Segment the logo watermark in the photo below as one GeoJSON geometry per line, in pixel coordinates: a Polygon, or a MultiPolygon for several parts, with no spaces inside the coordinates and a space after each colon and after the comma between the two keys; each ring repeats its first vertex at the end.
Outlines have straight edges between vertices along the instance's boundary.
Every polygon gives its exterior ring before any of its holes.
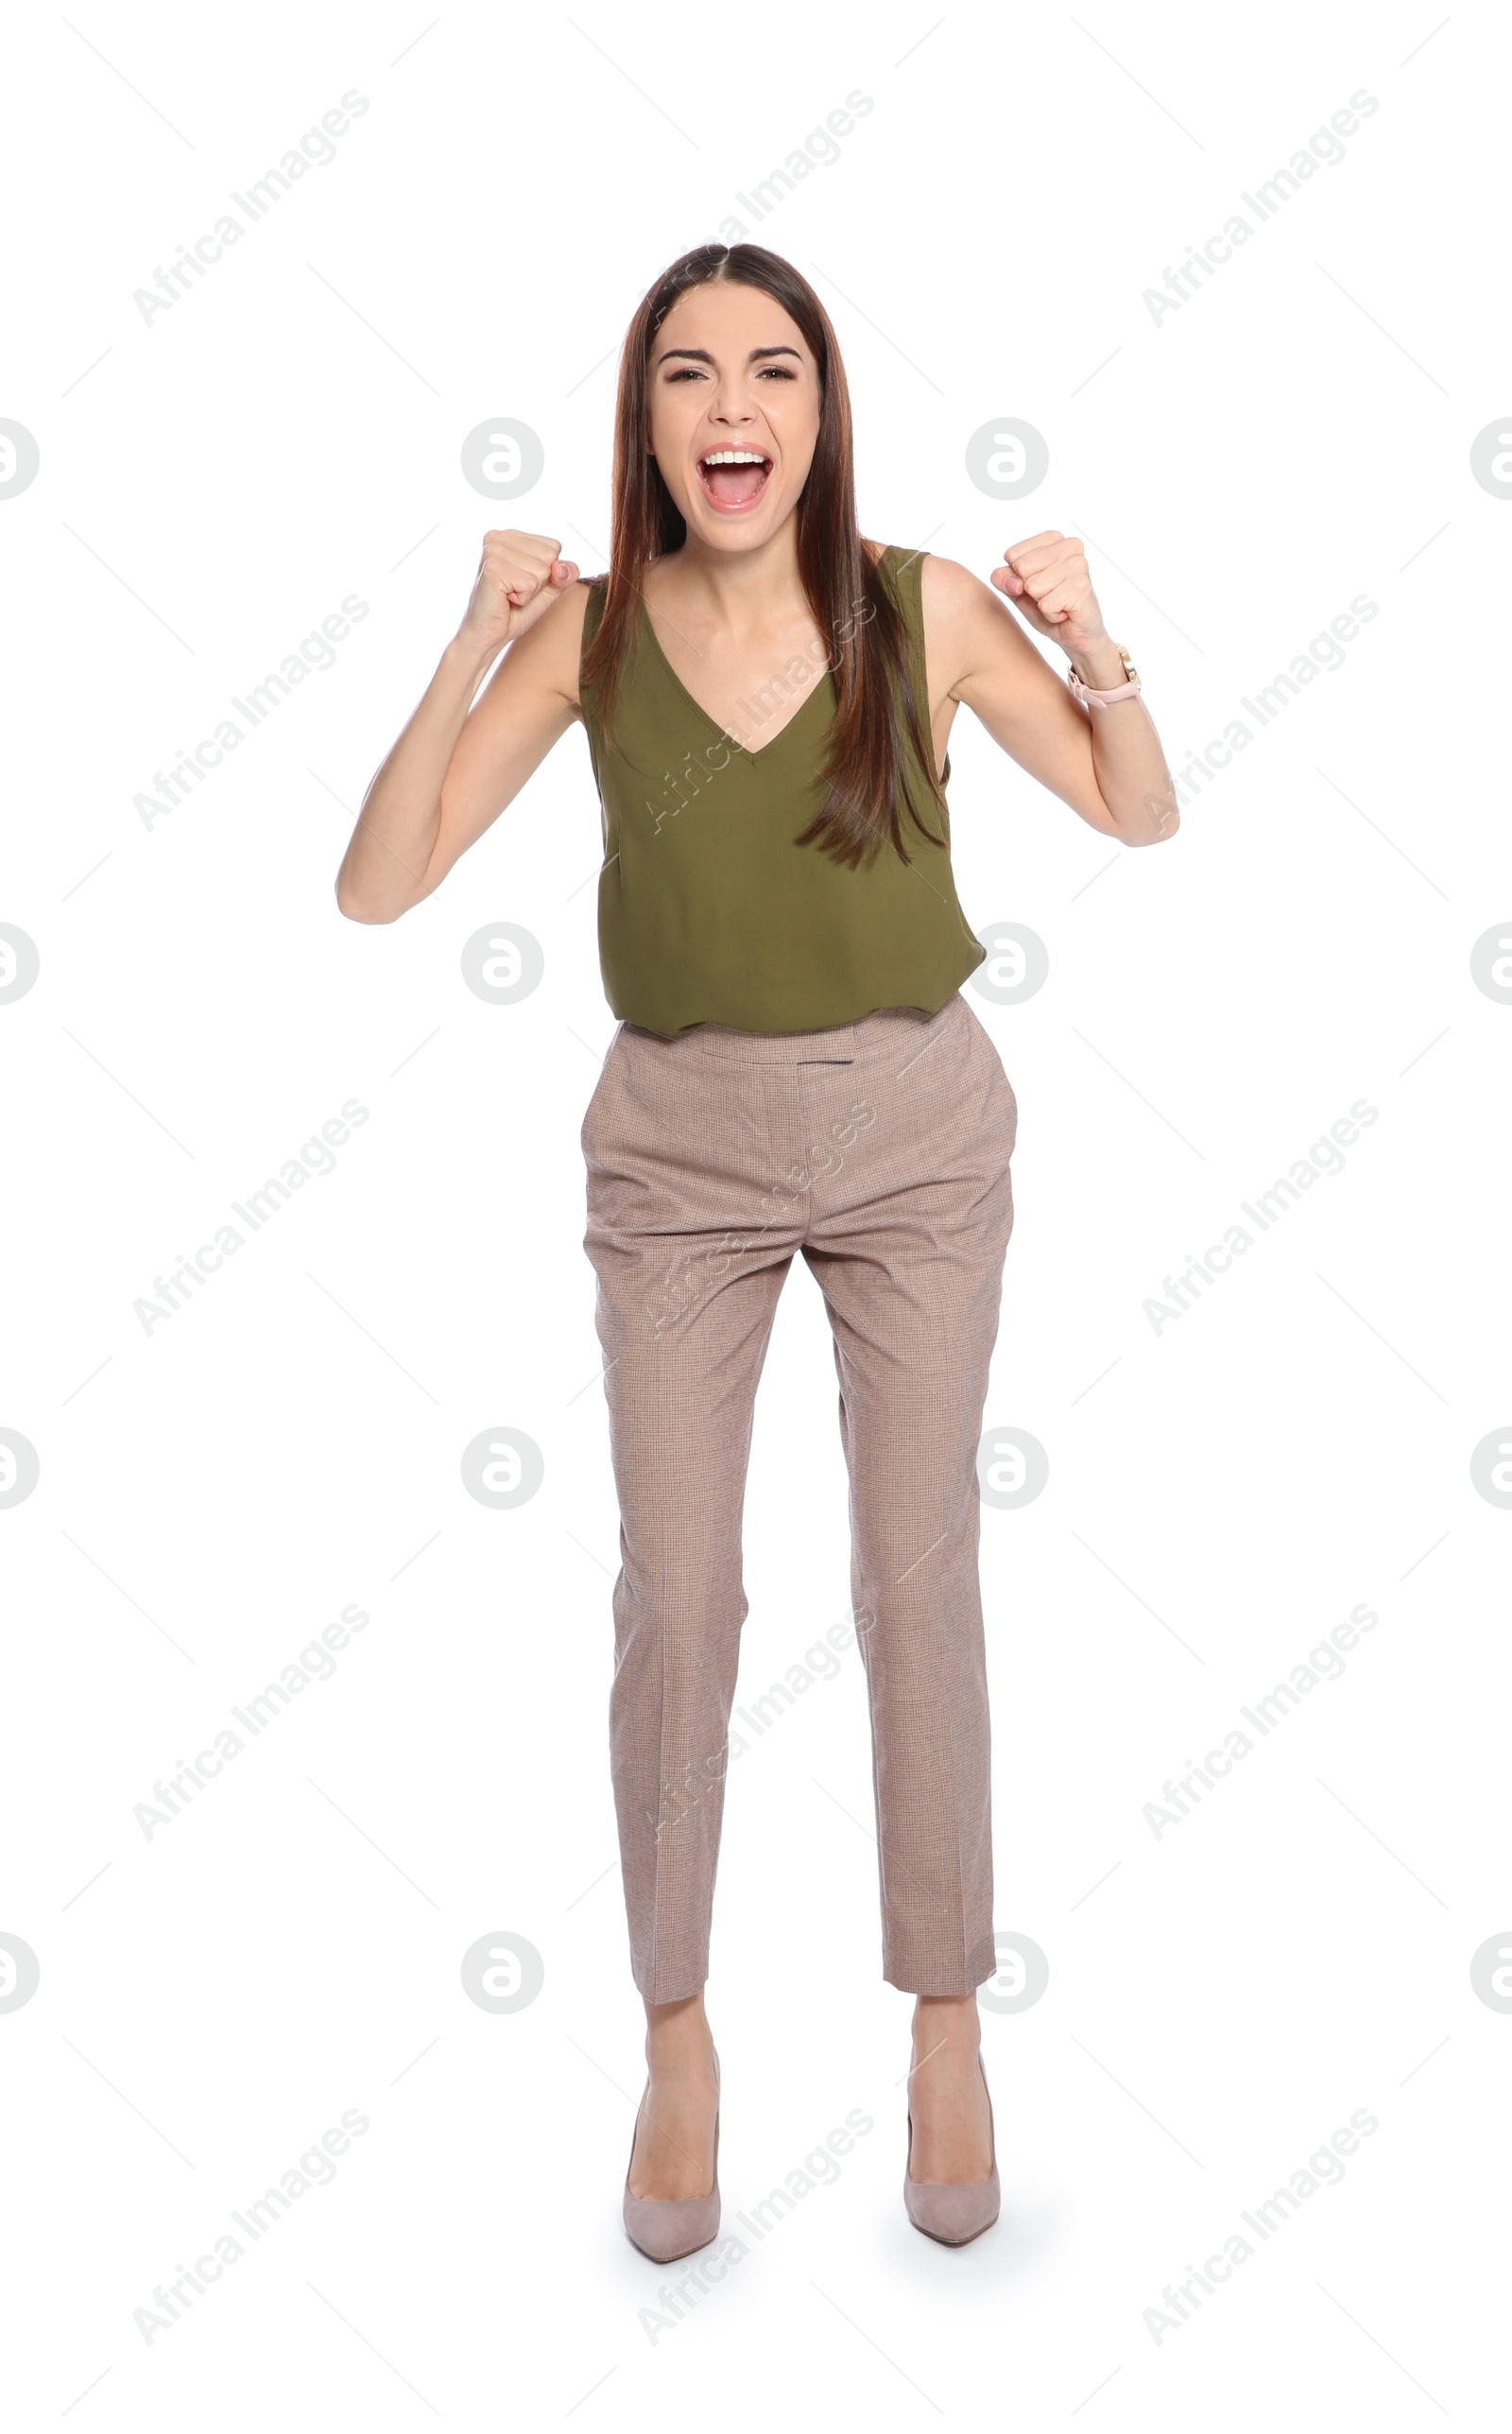
{"type": "Polygon", "coordinates": [[[1161,2294],[1161,2305],[1144,2308],[1142,2319],[1157,2348],[1170,2333],[1181,2328],[1201,2306],[1203,2292],[1211,2296],[1284,2224],[1323,2186],[1336,2186],[1348,2174],[1344,2158],[1352,2156],[1380,2125],[1378,2117],[1361,2106],[1352,2112],[1348,2125],[1337,2130],[1280,2186],[1251,2210],[1241,2210],[1240,2220],[1254,2236],[1253,2242],[1239,2231],[1226,2236],[1221,2253],[1207,2257],[1201,2270],[1187,2264],[1188,2279],[1178,2286],[1168,2282],[1161,2294]]]}
{"type": "MultiPolygon", "coordinates": [[[[840,142],[853,131],[856,122],[870,114],[875,106],[873,99],[855,88],[844,97],[844,106],[836,108],[787,156],[785,165],[772,169],[765,179],[755,183],[749,194],[737,191],[735,200],[756,224],[769,217],[816,167],[834,165],[840,159],[840,142]]],[[[731,246],[748,238],[750,231],[742,219],[730,214],[719,222],[717,240],[731,246]]]]}
{"type": "MultiPolygon", "coordinates": [[[[1481,935],[1472,947],[1469,960],[1472,978],[1484,994],[1496,1003],[1512,1004],[1512,922],[1498,924],[1481,935]]],[[[20,936],[0,929],[0,941],[8,935],[20,936]]],[[[0,965],[0,980],[4,966],[0,965]]]]}
{"type": "Polygon", "coordinates": [[[40,1461],[36,1447],[26,1436],[8,1427],[0,1427],[0,1510],[19,1505],[33,1492],[40,1476],[40,1461]]]}
{"type": "Polygon", "coordinates": [[[1374,1630],[1381,1619],[1377,1612],[1361,1602],[1291,1669],[1287,1679],[1238,1711],[1256,1735],[1252,1741],[1241,1726],[1229,1729],[1221,1749],[1209,1750],[1200,1765],[1189,1756],[1184,1776],[1163,1783],[1161,1802],[1147,1802],[1141,1812],[1158,1843],[1167,1829],[1185,1821],[1201,1802],[1204,1790],[1211,1791],[1292,1713],[1322,1681],[1337,1681],[1347,1669],[1345,1655],[1358,1645],[1362,1635],[1374,1630]]]}
{"type": "Polygon", "coordinates": [[[1499,1428],[1482,1439],[1472,1451],[1469,1464],[1471,1479],[1477,1493],[1489,1503],[1504,1509],[1512,1508],[1512,1428],[1499,1428]]]}
{"type": "Polygon", "coordinates": [[[1240,198],[1253,217],[1235,211],[1202,245],[1192,249],[1182,265],[1164,267],[1162,286],[1146,286],[1142,297],[1157,327],[1192,299],[1265,222],[1279,214],[1308,180],[1323,167],[1340,165],[1346,158],[1345,144],[1380,107],[1379,101],[1362,88],[1291,156],[1290,164],[1279,168],[1253,192],[1242,191],[1240,198]]]}
{"type": "Polygon", "coordinates": [[[525,2008],[538,1997],[544,1984],[544,1961],[537,1947],[523,1936],[496,1930],[475,1941],[464,1953],[460,1966],[461,1983],[471,2002],[492,2013],[509,2013],[525,2008]]]}
{"type": "Polygon", "coordinates": [[[844,1166],[843,1150],[852,1148],[858,1139],[877,1119],[877,1110],[864,1099],[851,1104],[846,1116],[832,1123],[830,1142],[810,1146],[806,1159],[798,1161],[759,1198],[763,1224],[750,1235],[727,1232],[715,1246],[689,1264],[679,1275],[671,1269],[663,1281],[660,1312],[648,1302],[644,1306],[653,1336],[660,1336],[663,1327],[682,1317],[701,1294],[723,1279],[735,1257],[751,1250],[769,1227],[782,1223],[794,1204],[816,1182],[838,1174],[844,1166]]]}
{"type": "Polygon", "coordinates": [[[1049,1473],[1048,1453],[1040,1441],[1029,1432],[1010,1425],[988,1426],[979,1441],[976,1461],[976,1477],[981,1502],[1003,1509],[1016,1509],[1036,1500],[1047,1483],[1049,1473]]]}
{"type": "Polygon", "coordinates": [[[995,499],[1016,499],[1034,492],[1043,480],[1049,469],[1049,448],[1043,437],[1034,425],[1012,416],[998,416],[979,427],[969,440],[965,453],[966,471],[975,487],[995,499]]]}
{"type": "MultiPolygon", "coordinates": [[[[789,705],[801,702],[826,674],[839,665],[844,645],[859,626],[870,621],[876,613],[873,603],[864,598],[850,607],[838,622],[833,646],[816,634],[777,672],[755,689],[752,698],[739,697],[734,705],[750,734],[758,737],[789,705]]],[[[661,836],[662,825],[687,808],[689,794],[696,798],[713,776],[730,767],[732,755],[764,750],[762,744],[743,745],[724,728],[715,742],[700,752],[686,751],[677,774],[663,770],[662,803],[658,806],[645,797],[645,807],[653,816],[653,835],[661,836]]]]}
{"type": "Polygon", "coordinates": [[[526,1502],[538,1492],[544,1478],[544,1459],[541,1448],[530,1436],[510,1427],[496,1426],[474,1436],[462,1452],[460,1470],[464,1485],[475,1500],[494,1510],[511,1509],[526,1502]]]}
{"type": "MultiPolygon", "coordinates": [[[[833,2129],[761,2201],[733,2218],[746,2230],[753,2246],[761,2244],[816,2187],[833,2185],[841,2176],[841,2162],[875,2126],[874,2117],[857,2106],[849,2110],[843,2124],[833,2129]]],[[[658,2307],[641,2307],[637,2318],[651,2346],[679,2324],[750,2250],[734,2232],[728,2232],[717,2244],[690,2263],[688,2270],[676,2285],[663,2285],[658,2293],[658,2307]]]]}
{"type": "Polygon", "coordinates": [[[969,984],[983,997],[999,1004],[1020,1004],[1038,993],[1049,975],[1048,949],[1036,932],[1014,922],[999,922],[986,926],[976,934],[988,959],[968,975],[969,984]]]}
{"type": "Polygon", "coordinates": [[[461,974],[468,988],[484,1002],[498,1005],[516,1003],[532,993],[542,978],[545,969],[543,949],[531,932],[511,923],[495,922],[473,933],[464,944],[460,959],[461,974]]]}
{"type": "Polygon", "coordinates": [[[290,652],[244,697],[232,697],[232,707],[246,724],[226,716],[187,753],[178,750],[168,768],[155,770],[152,781],[156,795],[144,788],[133,796],[133,807],[150,834],[156,820],[177,809],[232,752],[288,698],[292,690],[311,672],[325,672],[335,664],[336,646],[369,614],[369,604],[352,593],[290,652]]]}
{"type": "Polygon", "coordinates": [[[489,498],[505,499],[520,496],[535,487],[544,469],[544,445],[531,426],[507,417],[495,416],[474,426],[462,442],[459,461],[464,477],[474,490],[489,498]]]}
{"type": "Polygon", "coordinates": [[[1227,722],[1221,734],[1189,755],[1183,765],[1172,774],[1178,805],[1184,809],[1207,783],[1231,766],[1236,754],[1257,739],[1258,733],[1275,721],[1319,672],[1336,672],[1345,663],[1346,646],[1358,638],[1360,629],[1379,615],[1379,605],[1364,593],[1354,596],[1347,610],[1334,616],[1327,629],[1319,632],[1253,697],[1240,697],[1240,706],[1254,721],[1253,728],[1237,716],[1227,722]]]}
{"type": "Polygon", "coordinates": [[[1322,1177],[1342,1173],[1346,1163],[1344,1152],[1358,1141],[1361,1131],[1377,1122],[1380,1111],[1363,1096],[1352,1102],[1348,1114],[1334,1121],[1327,1134],[1311,1144],[1308,1152],[1293,1162],[1287,1174],[1238,1205],[1257,1229],[1254,1234],[1237,1221],[1227,1228],[1222,1243],[1210,1244],[1200,1258],[1189,1252],[1185,1268],[1175,1279],[1168,1273],[1162,1280],[1163,1298],[1149,1295],[1141,1305],[1156,1336],[1193,1308],[1206,1285],[1211,1286],[1298,1201],[1304,1192],[1322,1177]]]}
{"type": "Polygon", "coordinates": [[[23,424],[8,418],[0,418],[0,501],[15,496],[27,490],[40,469],[40,451],[33,434],[23,424]]]}
{"type": "Polygon", "coordinates": [[[177,1758],[175,1774],[154,1784],[152,1800],[136,1803],[131,1813],[148,1843],[159,1829],[177,1821],[199,1794],[314,1682],[329,1680],[337,1669],[335,1659],[371,1620],[367,1611],[352,1602],[343,1609],[339,1620],[329,1624],[283,1667],[277,1681],[268,1681],[262,1691],[229,1711],[247,1736],[246,1741],[229,1725],[214,1735],[214,1747],[199,1751],[192,1762],[177,1758]]]}
{"type": "Polygon", "coordinates": [[[875,1617],[863,1610],[836,1620],[765,1691],[732,1712],[752,1737],[732,1727],[724,1742],[699,1763],[690,1758],[682,1762],[680,1782],[673,1781],[669,1769],[659,1816],[644,1812],[657,1841],[669,1827],[676,1827],[698,1804],[700,1788],[723,1780],[730,1765],[757,1744],[816,1683],[835,1679],[840,1671],[840,1657],[852,1644],[861,1647],[861,1634],[873,1628],[875,1617]]]}
{"type": "Polygon", "coordinates": [[[328,2186],[336,2178],[336,2163],[370,2127],[368,2115],[350,2106],[335,2125],[326,2131],[273,2184],[243,2210],[232,2210],[231,2219],[237,2229],[215,2235],[210,2249],[196,2259],[193,2269],[179,2265],[176,2281],[156,2285],[149,2303],[133,2310],[133,2321],[149,2349],[158,2335],[175,2326],[201,2296],[288,2212],[294,2203],[315,2186],[328,2186]]]}
{"type": "Polygon", "coordinates": [[[0,2013],[17,2011],[32,1998],[40,1982],[40,1963],[37,1954],[26,1941],[12,1933],[0,1931],[0,2013]]]}
{"type": "MultiPolygon", "coordinates": [[[[1512,498],[1512,417],[1501,417],[1485,427],[1476,437],[1471,445],[1469,459],[1473,477],[1487,493],[1498,498],[1512,498]]],[[[0,424],[0,432],[16,427],[0,424]]]]}
{"type": "MultiPolygon", "coordinates": [[[[1469,1972],[1472,1988],[1478,1998],[1488,2007],[1503,2012],[1512,2012],[1512,1929],[1491,1937],[1479,1947],[1471,1958],[1469,1972]]],[[[9,1940],[0,1938],[0,1946],[9,1940]]]]}
{"type": "Polygon", "coordinates": [[[331,165],[337,158],[335,142],[371,107],[368,99],[352,89],[342,95],[338,106],[325,112],[318,125],[310,129],[244,193],[232,190],[231,199],[238,210],[224,212],[210,230],[180,251],[168,266],[156,266],[151,284],[133,290],[133,300],[147,328],[193,290],[194,285],[281,201],[296,182],[313,168],[331,165]]]}
{"type": "Polygon", "coordinates": [[[268,1176],[260,1187],[230,1206],[248,1230],[245,1234],[230,1222],[220,1224],[212,1242],[200,1245],[193,1255],[176,1254],[177,1263],[166,1279],[161,1273],[153,1279],[153,1296],[138,1296],[132,1307],[146,1336],[185,1306],[198,1286],[203,1286],[290,1199],[311,1177],[329,1175],[337,1164],[334,1152],[369,1120],[369,1110],[355,1098],[343,1102],[338,1115],[330,1119],[283,1165],[277,1176],[268,1176]]]}
{"type": "Polygon", "coordinates": [[[27,993],[34,985],[40,972],[40,953],[29,934],[11,924],[0,923],[0,1004],[15,1002],[27,993]]]}

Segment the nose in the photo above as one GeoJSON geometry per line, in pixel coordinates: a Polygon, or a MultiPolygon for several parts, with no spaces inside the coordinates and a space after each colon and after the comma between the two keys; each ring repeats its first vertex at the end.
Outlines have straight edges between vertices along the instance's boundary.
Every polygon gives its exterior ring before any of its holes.
{"type": "Polygon", "coordinates": [[[727,424],[747,424],[754,420],[754,412],[733,375],[726,374],[720,376],[711,415],[712,422],[727,424]]]}

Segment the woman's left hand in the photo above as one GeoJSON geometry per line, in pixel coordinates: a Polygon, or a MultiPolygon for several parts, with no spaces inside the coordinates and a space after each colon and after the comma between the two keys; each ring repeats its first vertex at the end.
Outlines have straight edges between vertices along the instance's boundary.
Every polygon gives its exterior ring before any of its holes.
{"type": "Polygon", "coordinates": [[[1102,613],[1091,586],[1083,544],[1079,540],[1050,529],[1013,545],[1005,552],[1005,567],[993,570],[990,579],[1033,629],[1055,641],[1070,655],[1108,640],[1102,613]]]}

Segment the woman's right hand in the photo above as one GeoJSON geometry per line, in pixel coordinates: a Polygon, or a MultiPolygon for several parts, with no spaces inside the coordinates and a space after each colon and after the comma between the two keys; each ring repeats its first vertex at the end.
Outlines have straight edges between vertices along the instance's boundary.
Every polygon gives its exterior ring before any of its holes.
{"type": "Polygon", "coordinates": [[[576,563],[560,559],[558,540],[529,533],[507,530],[486,532],[475,586],[457,635],[489,657],[530,629],[558,596],[577,578],[576,563]]]}

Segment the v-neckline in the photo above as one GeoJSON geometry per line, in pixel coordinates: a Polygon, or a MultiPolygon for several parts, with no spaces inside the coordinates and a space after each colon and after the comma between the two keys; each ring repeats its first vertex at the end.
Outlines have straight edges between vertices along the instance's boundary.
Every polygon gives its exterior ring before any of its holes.
{"type": "Polygon", "coordinates": [[[833,670],[828,665],[794,713],[766,743],[753,751],[741,745],[717,719],[696,699],[677,673],[660,642],[644,594],[637,591],[641,615],[658,660],[685,701],[705,723],[713,727],[753,763],[759,761],[774,750],[802,718],[815,698],[820,695],[827,682],[833,684],[833,670]]]}

